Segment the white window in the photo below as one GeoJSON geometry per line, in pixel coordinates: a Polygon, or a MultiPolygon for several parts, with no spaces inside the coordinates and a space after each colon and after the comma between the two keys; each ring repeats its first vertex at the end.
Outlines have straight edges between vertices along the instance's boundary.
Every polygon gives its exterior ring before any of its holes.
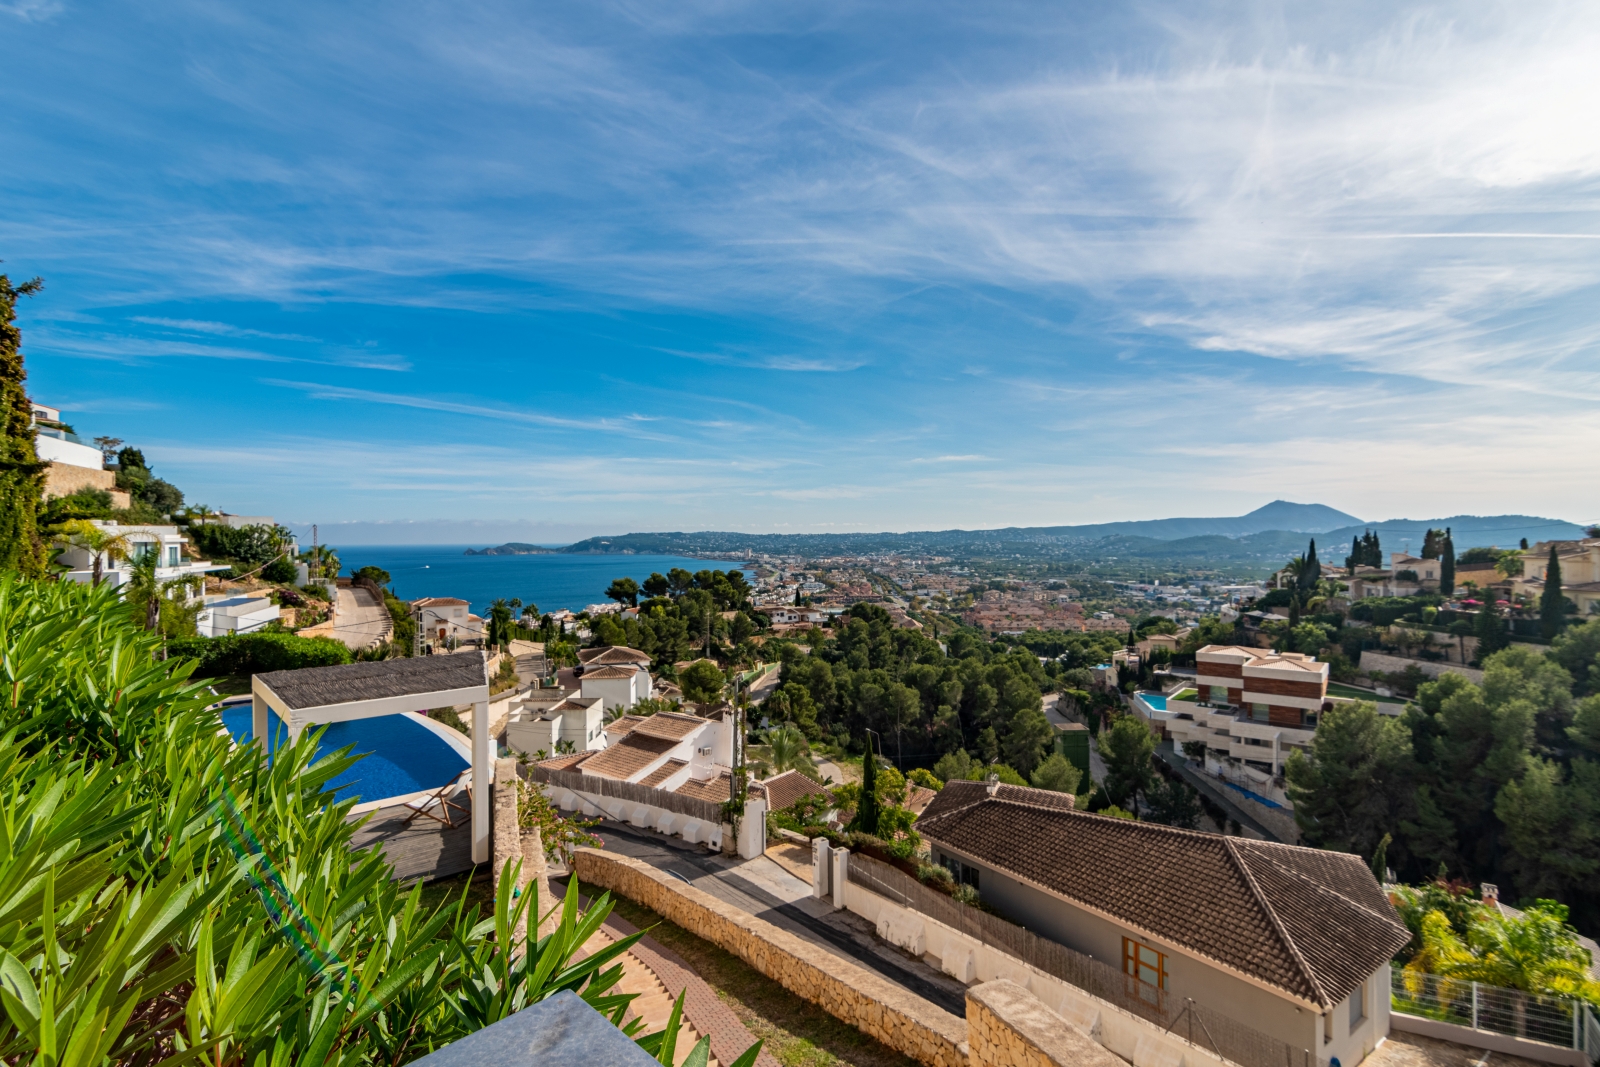
{"type": "Polygon", "coordinates": [[[1353,1034],[1366,1019],[1366,1003],[1367,985],[1364,981],[1352,992],[1350,1000],[1350,1030],[1353,1034]]]}

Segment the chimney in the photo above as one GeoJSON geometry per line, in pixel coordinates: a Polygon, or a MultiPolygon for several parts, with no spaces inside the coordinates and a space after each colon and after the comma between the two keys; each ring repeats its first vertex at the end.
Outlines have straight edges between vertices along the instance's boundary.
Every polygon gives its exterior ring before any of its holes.
{"type": "Polygon", "coordinates": [[[992,773],[988,776],[987,785],[987,792],[990,797],[997,795],[1000,782],[999,777],[997,773],[992,773]]]}
{"type": "Polygon", "coordinates": [[[1480,887],[1482,902],[1490,906],[1498,907],[1498,885],[1490,883],[1482,883],[1480,887]]]}

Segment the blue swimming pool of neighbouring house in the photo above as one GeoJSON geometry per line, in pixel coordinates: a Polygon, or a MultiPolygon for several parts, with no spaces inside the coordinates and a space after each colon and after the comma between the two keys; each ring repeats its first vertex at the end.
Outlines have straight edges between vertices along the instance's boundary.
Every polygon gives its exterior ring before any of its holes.
{"type": "Polygon", "coordinates": [[[1158,711],[1167,711],[1167,698],[1164,694],[1154,693],[1140,693],[1139,698],[1151,708],[1158,711]]]}
{"type": "Polygon", "coordinates": [[[1283,809],[1283,805],[1244,787],[1223,779],[1222,784],[1229,788],[1234,790],[1267,807],[1278,809],[1283,809]]]}
{"type": "MultiPolygon", "coordinates": [[[[318,746],[318,758],[348,746],[365,758],[330,782],[338,800],[368,801],[434,789],[447,783],[469,765],[467,759],[449,742],[413,715],[401,714],[329,724],[318,746]]],[[[221,708],[223,724],[237,741],[246,742],[252,739],[252,712],[249,703],[221,708]]],[[[286,738],[288,729],[276,715],[268,716],[274,728],[270,736],[269,751],[286,738]]]]}

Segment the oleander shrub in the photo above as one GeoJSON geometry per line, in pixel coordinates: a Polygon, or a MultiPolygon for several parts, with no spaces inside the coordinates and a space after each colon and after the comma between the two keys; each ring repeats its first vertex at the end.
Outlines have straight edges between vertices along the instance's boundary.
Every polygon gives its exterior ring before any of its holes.
{"type": "Polygon", "coordinates": [[[353,663],[352,653],[344,643],[329,637],[309,637],[277,632],[242,633],[213,638],[190,638],[169,642],[168,656],[196,660],[195,675],[207,677],[228,676],[245,676],[273,671],[353,663]]]}

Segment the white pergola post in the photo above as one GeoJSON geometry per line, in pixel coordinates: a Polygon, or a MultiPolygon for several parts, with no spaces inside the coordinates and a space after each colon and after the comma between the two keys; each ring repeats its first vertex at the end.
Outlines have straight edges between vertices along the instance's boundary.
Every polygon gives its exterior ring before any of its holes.
{"type": "Polygon", "coordinates": [[[471,734],[472,752],[472,854],[475,865],[490,861],[491,831],[490,791],[493,772],[489,731],[488,699],[474,702],[471,734]]]}
{"type": "Polygon", "coordinates": [[[269,706],[261,694],[252,692],[252,740],[262,748],[264,754],[267,750],[268,744],[270,712],[269,706]]]}

